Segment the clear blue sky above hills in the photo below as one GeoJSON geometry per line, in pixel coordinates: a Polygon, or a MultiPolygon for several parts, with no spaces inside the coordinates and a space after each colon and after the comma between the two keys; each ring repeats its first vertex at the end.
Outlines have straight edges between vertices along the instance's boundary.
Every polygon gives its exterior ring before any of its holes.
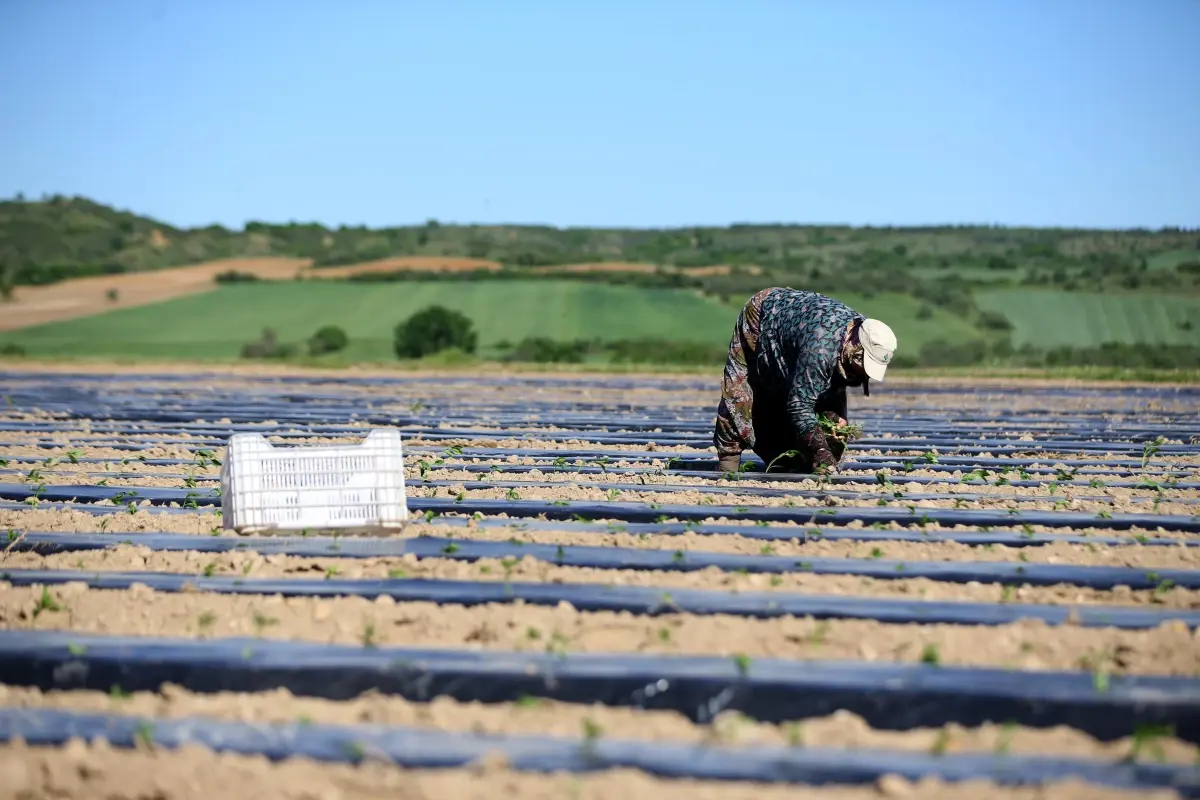
{"type": "Polygon", "coordinates": [[[0,0],[0,195],[80,194],[182,225],[265,220],[384,225],[426,220],[636,226],[773,222],[847,222],[857,224],[990,223],[1106,227],[1200,224],[1200,0],[865,0],[708,2],[695,0],[405,2],[401,0],[203,0],[0,0]]]}

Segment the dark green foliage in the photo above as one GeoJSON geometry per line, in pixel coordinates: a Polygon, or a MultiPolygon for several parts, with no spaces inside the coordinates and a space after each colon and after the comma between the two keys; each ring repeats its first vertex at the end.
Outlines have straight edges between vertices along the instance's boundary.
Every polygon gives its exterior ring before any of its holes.
{"type": "Polygon", "coordinates": [[[638,229],[555,228],[544,226],[426,224],[382,229],[302,223],[248,222],[240,232],[217,225],[186,229],[80,198],[55,196],[38,201],[0,201],[0,275],[6,265],[16,270],[15,284],[47,283],[69,277],[151,269],[235,257],[284,256],[311,258],[316,265],[348,264],[392,256],[415,255],[486,258],[517,268],[609,261],[641,262],[682,268],[721,265],[755,265],[765,271],[762,275],[702,276],[651,274],[641,277],[658,285],[691,286],[702,280],[706,291],[739,295],[755,285],[789,285],[821,291],[914,291],[918,283],[911,270],[979,271],[994,280],[1056,284],[1072,281],[1086,288],[1099,288],[1095,280],[1115,286],[1146,286],[1166,286],[1196,272],[1183,268],[1145,272],[1146,259],[1154,254],[1195,248],[1196,232],[1177,229],[1105,231],[957,226],[913,228],[738,224],[722,228],[638,229]]]}
{"type": "Polygon", "coordinates": [[[987,345],[983,340],[949,341],[938,339],[927,342],[922,346],[918,356],[919,365],[929,367],[960,366],[968,366],[981,363],[987,355],[987,345]]]}
{"type": "Polygon", "coordinates": [[[478,337],[471,320],[460,312],[434,305],[414,314],[395,328],[394,349],[399,358],[419,358],[453,348],[469,353],[475,353],[478,337]]]}
{"type": "Polygon", "coordinates": [[[991,311],[985,311],[979,314],[979,322],[981,327],[988,330],[1001,331],[1011,331],[1013,326],[1009,319],[1002,313],[991,311]]]}
{"type": "Polygon", "coordinates": [[[893,362],[893,367],[963,367],[987,364],[1016,367],[1099,367],[1133,369],[1200,369],[1200,348],[1184,345],[1107,343],[1097,347],[1080,348],[1058,347],[1046,350],[1027,345],[1015,349],[1008,339],[1004,338],[989,343],[982,340],[955,342],[935,340],[926,343],[915,360],[896,358],[893,362]]]}
{"type": "Polygon", "coordinates": [[[727,347],[716,347],[690,342],[643,339],[630,340],[626,339],[608,343],[605,348],[611,355],[611,361],[618,363],[659,363],[689,365],[720,365],[728,355],[727,347]]]}
{"type": "Polygon", "coordinates": [[[626,339],[611,341],[557,341],[542,337],[529,337],[516,345],[499,348],[508,351],[503,357],[504,361],[534,363],[580,363],[589,359],[614,363],[638,363],[719,366],[727,356],[727,348],[687,342],[652,339],[626,339]]]}
{"type": "Polygon", "coordinates": [[[23,347],[13,343],[7,343],[0,347],[0,356],[16,357],[25,356],[26,352],[23,347]]]}
{"type": "Polygon", "coordinates": [[[329,325],[321,328],[313,334],[308,341],[308,352],[312,357],[343,350],[349,345],[349,338],[343,329],[337,326],[329,325]]]}
{"type": "Polygon", "coordinates": [[[504,357],[506,361],[533,363],[581,363],[593,348],[591,344],[585,341],[562,342],[543,337],[530,337],[523,340],[504,357]]]}
{"type": "Polygon", "coordinates": [[[279,342],[275,330],[266,327],[258,340],[245,344],[242,349],[241,357],[245,359],[286,359],[295,357],[298,353],[298,348],[293,344],[279,342]]]}
{"type": "Polygon", "coordinates": [[[253,273],[244,272],[235,270],[229,270],[218,274],[213,279],[219,284],[258,282],[261,280],[259,276],[253,273]]]}

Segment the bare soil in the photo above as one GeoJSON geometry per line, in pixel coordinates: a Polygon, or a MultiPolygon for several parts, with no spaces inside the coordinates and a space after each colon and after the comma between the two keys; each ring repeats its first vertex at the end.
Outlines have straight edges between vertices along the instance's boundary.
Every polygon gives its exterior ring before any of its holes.
{"type": "Polygon", "coordinates": [[[509,703],[460,702],[444,697],[418,703],[372,690],[349,700],[334,701],[295,695],[285,689],[256,693],[197,693],[166,683],[155,692],[112,693],[92,691],[49,691],[0,685],[0,704],[22,708],[49,708],[140,717],[173,718],[198,717],[257,723],[307,722],[340,725],[373,724],[429,728],[462,733],[540,735],[577,739],[591,729],[608,739],[643,739],[729,746],[760,746],[897,749],[915,752],[1041,754],[1051,751],[1064,757],[1116,761],[1127,757],[1165,763],[1192,764],[1200,753],[1198,746],[1167,735],[1154,737],[1152,746],[1140,745],[1132,736],[1104,742],[1065,726],[1038,728],[990,723],[971,729],[956,724],[900,731],[873,729],[859,716],[842,710],[827,716],[780,725],[758,722],[736,712],[723,712],[712,725],[697,725],[678,712],[567,703],[531,697],[509,703]]]}
{"type": "Polygon", "coordinates": [[[309,263],[306,259],[268,257],[245,259],[228,259],[177,268],[72,279],[44,286],[18,286],[12,302],[4,304],[3,313],[0,317],[0,331],[10,330],[101,313],[112,310],[145,305],[183,296],[216,289],[215,275],[230,270],[252,273],[264,279],[291,279],[309,263]],[[114,289],[120,294],[116,302],[107,300],[107,292],[114,289]]]}
{"type": "MultiPolygon", "coordinates": [[[[460,469],[470,453],[436,464],[437,456],[410,452],[406,471],[411,497],[678,504],[723,505],[704,524],[746,523],[739,508],[793,507],[804,523],[773,523],[762,528],[787,537],[770,541],[734,534],[633,535],[619,521],[536,530],[502,513],[503,526],[455,526],[415,520],[401,534],[513,543],[512,559],[264,557],[246,549],[223,554],[163,553],[122,541],[122,534],[157,531],[230,537],[214,508],[167,515],[145,504],[104,516],[35,507],[0,513],[0,531],[104,531],[114,536],[111,549],[45,556],[11,551],[0,553],[0,568],[145,571],[280,578],[426,577],[493,582],[592,583],[660,587],[666,600],[678,588],[1026,604],[1078,607],[1100,604],[1168,610],[1200,607],[1200,592],[1167,585],[1155,591],[962,584],[907,578],[888,580],[798,572],[782,575],[571,568],[520,556],[520,542],[779,556],[803,560],[824,557],[919,561],[983,561],[1196,570],[1200,553],[1182,545],[1196,537],[1177,530],[1054,529],[1020,525],[1020,510],[1197,514],[1199,492],[1171,487],[1120,487],[1105,453],[1029,453],[1037,463],[1057,468],[1066,460],[1092,462],[1078,473],[1095,486],[1042,486],[1014,487],[991,471],[984,486],[957,483],[970,466],[948,473],[924,468],[925,447],[886,433],[870,452],[914,460],[910,471],[892,470],[882,484],[869,463],[848,461],[843,472],[856,483],[827,487],[817,481],[717,482],[668,474],[620,475],[546,471],[493,475],[508,486],[465,489],[485,476],[460,469]],[[801,528],[819,526],[825,509],[876,508],[881,500],[896,510],[911,505],[912,523],[871,526],[879,531],[972,531],[920,521],[922,509],[965,507],[1017,511],[1011,528],[1028,534],[1067,533],[1122,538],[1123,547],[1061,542],[1023,548],[927,542],[800,540],[801,528]],[[811,496],[759,497],[747,490],[763,486],[811,496]],[[1180,546],[1145,546],[1144,535],[1177,539],[1180,546]],[[863,495],[847,500],[831,493],[848,489],[863,495]],[[450,484],[423,486],[422,477],[450,484]]],[[[671,613],[653,617],[511,603],[468,607],[345,597],[319,598],[89,589],[81,583],[46,588],[0,585],[0,628],[204,638],[239,636],[348,644],[562,652],[697,654],[754,658],[836,659],[1092,672],[1098,683],[1109,673],[1200,677],[1200,634],[1175,621],[1141,632],[1025,621],[1001,626],[919,625],[787,617],[769,620],[671,613]]],[[[75,798],[84,796],[373,797],[377,796],[666,797],[802,796],[837,797],[1087,797],[1126,796],[1079,784],[1023,789],[882,780],[878,786],[808,789],[662,780],[627,771],[573,777],[517,774],[498,764],[430,773],[374,764],[354,767],[221,756],[203,750],[118,752],[80,742],[59,749],[0,746],[0,796],[75,798]]],[[[726,713],[712,726],[696,726],[677,714],[552,703],[463,704],[443,699],[419,705],[373,693],[343,703],[300,698],[284,693],[195,695],[170,686],[121,701],[94,692],[46,692],[0,685],[0,703],[173,717],[193,715],[265,721],[380,722],[448,730],[581,736],[584,726],[599,726],[605,736],[727,744],[898,748],[917,751],[1046,753],[1112,761],[1127,756],[1134,742],[1100,743],[1077,731],[996,726],[894,732],[875,730],[848,713],[786,726],[764,725],[726,713]]],[[[407,445],[597,450],[613,465],[646,466],[628,459],[630,452],[656,451],[661,466],[673,455],[711,455],[711,449],[680,443],[660,429],[632,435],[633,443],[600,445],[555,413],[500,425],[503,404],[535,400],[585,416],[621,417],[630,402],[655,418],[707,419],[714,406],[715,380],[662,376],[631,390],[584,374],[534,384],[500,366],[479,378],[513,377],[502,385],[425,380],[422,372],[394,385],[330,386],[327,373],[286,366],[243,365],[204,381],[221,393],[339,393],[373,413],[416,417],[435,426],[442,413],[470,411],[479,421],[438,426],[456,438],[437,441],[406,432],[407,445]],[[282,390],[268,380],[280,374],[312,378],[282,390]]],[[[187,465],[155,467],[112,445],[125,441],[153,444],[143,457],[190,459],[211,435],[179,433],[167,423],[132,430],[28,409],[0,410],[0,419],[53,422],[53,431],[5,431],[3,454],[39,458],[0,477],[0,482],[209,488],[219,471],[187,465]],[[106,462],[70,464],[70,453],[106,462]]],[[[967,448],[983,437],[1017,435],[1032,448],[1068,430],[1060,416],[1018,431],[993,411],[1043,412],[1045,397],[991,391],[1012,381],[892,381],[870,400],[852,398],[851,417],[863,404],[887,417],[944,414],[967,448]],[[972,386],[967,395],[892,391],[925,386],[972,386]]],[[[1162,399],[1077,392],[1055,399],[1058,414],[1103,412],[1107,421],[1135,420],[1145,426],[1194,410],[1189,395],[1162,399]]],[[[1200,478],[1200,457],[1159,454],[1133,480],[1161,481],[1165,469],[1200,478]]],[[[1195,764],[1195,746],[1163,736],[1142,756],[1195,764]]],[[[44,373],[87,372],[103,388],[105,373],[146,371],[142,366],[28,365],[44,373]]],[[[512,452],[496,462],[536,466],[545,462],[512,452]]],[[[303,429],[262,420],[270,434],[303,429]]],[[[344,375],[394,375],[387,369],[361,369],[344,375]]],[[[306,435],[290,443],[329,442],[306,435]]]]}
{"type": "Polygon", "coordinates": [[[146,547],[122,545],[110,550],[42,555],[12,551],[0,561],[6,569],[75,569],[89,571],[142,571],[241,576],[249,578],[309,578],[326,576],[349,580],[400,577],[501,582],[581,583],[741,592],[783,592],[821,595],[866,596],[895,599],[1066,605],[1152,605],[1163,608],[1200,609],[1200,591],[1171,586],[1162,590],[1132,590],[1124,586],[1110,591],[1070,585],[1003,587],[997,584],[973,583],[962,584],[924,579],[887,579],[802,573],[774,574],[727,572],[713,567],[691,572],[563,567],[522,555],[516,546],[510,559],[488,558],[473,562],[436,558],[418,559],[414,556],[375,558],[313,558],[278,555],[262,556],[244,549],[220,554],[155,552],[146,547]]]}
{"type": "Polygon", "coordinates": [[[0,627],[33,630],[65,630],[126,635],[209,636],[256,636],[321,642],[579,652],[641,652],[804,659],[854,658],[871,661],[919,662],[1023,669],[1093,669],[1098,672],[1156,674],[1200,677],[1200,633],[1175,620],[1147,630],[1051,626],[1032,618],[1001,626],[890,624],[861,620],[821,620],[792,617],[757,619],[727,615],[668,614],[641,617],[625,612],[581,612],[565,602],[553,607],[514,603],[465,606],[351,597],[328,598],[230,595],[202,592],[160,593],[139,584],[127,590],[91,590],[84,584],[15,587],[0,581],[0,627]],[[47,607],[43,587],[52,602],[47,607]]]}
{"type": "Polygon", "coordinates": [[[1178,798],[1172,791],[1120,791],[1074,781],[1031,787],[1005,787],[979,781],[949,784],[930,779],[913,784],[897,776],[884,776],[874,787],[806,787],[659,779],[631,769],[579,775],[515,773],[499,761],[482,763],[466,770],[407,770],[369,760],[358,766],[327,764],[299,758],[273,763],[264,758],[215,753],[194,744],[174,751],[145,746],[137,750],[117,751],[101,740],[91,744],[76,739],[62,748],[30,747],[21,742],[0,746],[0,797],[28,800],[140,800],[151,797],[163,800],[259,800],[264,797],[292,800],[362,800],[386,797],[398,800],[434,800],[438,798],[489,800],[498,797],[519,797],[528,800],[609,800],[615,796],[632,800],[731,800],[752,797],[767,800],[802,797],[835,800],[875,800],[892,797],[919,797],[931,800],[959,800],[963,797],[986,797],[1001,800],[1117,800],[1178,798]]]}
{"type": "Polygon", "coordinates": [[[452,272],[481,270],[498,271],[503,267],[499,262],[483,259],[440,256],[406,256],[404,257],[393,257],[355,264],[330,267],[314,267],[305,271],[305,277],[314,279],[327,278],[338,278],[356,275],[405,271],[452,272]]]}

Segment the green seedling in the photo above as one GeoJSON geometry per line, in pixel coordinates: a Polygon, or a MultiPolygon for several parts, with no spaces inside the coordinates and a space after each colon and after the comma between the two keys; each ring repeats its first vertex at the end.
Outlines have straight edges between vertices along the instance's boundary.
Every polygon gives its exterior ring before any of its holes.
{"type": "Polygon", "coordinates": [[[1175,730],[1173,725],[1156,725],[1146,724],[1137,726],[1134,732],[1129,752],[1124,759],[1129,762],[1136,762],[1141,758],[1144,752],[1148,753],[1153,760],[1163,764],[1166,760],[1166,754],[1163,748],[1161,740],[1175,736],[1175,730]]]}
{"type": "MultiPolygon", "coordinates": [[[[766,472],[771,472],[776,464],[781,461],[799,456],[799,451],[795,450],[789,450],[777,456],[767,465],[766,472]]],[[[740,466],[738,470],[742,470],[740,466]]],[[[742,466],[749,466],[748,464],[742,466]]]]}
{"type": "Polygon", "coordinates": [[[751,664],[751,660],[749,656],[739,653],[734,656],[733,659],[739,675],[743,678],[748,676],[751,664]]]}
{"type": "Polygon", "coordinates": [[[569,652],[570,639],[561,633],[556,631],[551,636],[550,640],[546,648],[546,652],[557,655],[565,655],[569,652]]]}
{"type": "Polygon", "coordinates": [[[253,623],[256,630],[260,632],[266,628],[278,624],[279,619],[267,616],[256,610],[253,613],[253,623]]]}
{"type": "Polygon", "coordinates": [[[1160,436],[1152,441],[1144,443],[1143,450],[1143,454],[1141,462],[1141,468],[1145,469],[1151,458],[1160,451],[1162,446],[1166,441],[1164,437],[1160,436]]]}
{"type": "Polygon", "coordinates": [[[56,601],[49,591],[48,587],[43,587],[39,598],[33,612],[35,618],[43,611],[57,612],[63,609],[56,601]]]}
{"type": "Polygon", "coordinates": [[[832,437],[843,443],[848,443],[863,437],[863,427],[859,425],[837,423],[833,416],[824,411],[818,418],[818,424],[823,433],[828,437],[832,437]]]}
{"type": "Polygon", "coordinates": [[[135,734],[135,739],[143,746],[148,748],[153,747],[154,741],[153,737],[154,731],[152,725],[148,722],[142,722],[137,727],[135,734]]]}
{"type": "Polygon", "coordinates": [[[995,752],[999,755],[1006,755],[1010,752],[1011,748],[1012,739],[1016,731],[1016,724],[1011,721],[1006,721],[1002,726],[995,745],[995,752]]]}
{"type": "Polygon", "coordinates": [[[586,741],[591,742],[598,740],[603,734],[603,730],[601,726],[589,717],[585,717],[582,721],[582,726],[583,736],[586,741]]]}

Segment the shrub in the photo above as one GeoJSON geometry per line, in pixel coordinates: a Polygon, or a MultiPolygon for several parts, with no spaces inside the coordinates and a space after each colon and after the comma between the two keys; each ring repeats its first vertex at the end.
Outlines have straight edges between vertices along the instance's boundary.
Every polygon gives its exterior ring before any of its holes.
{"type": "Polygon", "coordinates": [[[26,352],[24,348],[14,343],[8,343],[0,347],[0,356],[25,356],[26,352]]]}
{"type": "Polygon", "coordinates": [[[285,359],[295,356],[298,348],[294,344],[282,343],[278,341],[275,331],[270,328],[265,328],[258,340],[250,342],[244,345],[241,352],[241,357],[248,359],[285,359]]]}
{"type": "Polygon", "coordinates": [[[727,347],[687,342],[668,341],[653,339],[616,340],[605,345],[606,349],[610,351],[614,362],[698,365],[717,365],[722,363],[728,354],[727,347]]]}
{"type": "Polygon", "coordinates": [[[120,294],[118,290],[114,288],[109,288],[106,293],[106,297],[109,302],[116,302],[119,300],[120,294]]]}
{"type": "Polygon", "coordinates": [[[930,320],[933,316],[933,310],[927,305],[922,305],[918,310],[915,317],[919,320],[930,320]]]}
{"type": "Polygon", "coordinates": [[[982,327],[988,330],[1005,331],[1013,330],[1012,322],[1003,313],[992,311],[982,311],[979,316],[979,322],[982,327]]]}
{"type": "Polygon", "coordinates": [[[396,327],[394,335],[394,348],[398,358],[419,358],[452,348],[456,348],[472,355],[477,349],[477,336],[471,320],[460,312],[435,305],[417,312],[396,327]]]}
{"type": "Polygon", "coordinates": [[[338,326],[323,326],[313,334],[308,341],[308,352],[312,357],[343,350],[349,345],[349,339],[345,331],[338,326]]]}
{"type": "Polygon", "coordinates": [[[528,337],[520,342],[504,359],[508,361],[543,363],[581,363],[589,351],[589,344],[585,341],[573,341],[561,342],[542,337],[528,337]]]}
{"type": "Polygon", "coordinates": [[[987,354],[986,344],[981,340],[976,339],[956,342],[937,339],[926,342],[920,349],[918,359],[922,366],[938,367],[943,366],[969,366],[981,363],[987,354]]]}
{"type": "Polygon", "coordinates": [[[248,282],[258,282],[262,279],[256,274],[234,270],[230,270],[217,274],[214,278],[215,282],[219,284],[239,283],[248,282]]]}

